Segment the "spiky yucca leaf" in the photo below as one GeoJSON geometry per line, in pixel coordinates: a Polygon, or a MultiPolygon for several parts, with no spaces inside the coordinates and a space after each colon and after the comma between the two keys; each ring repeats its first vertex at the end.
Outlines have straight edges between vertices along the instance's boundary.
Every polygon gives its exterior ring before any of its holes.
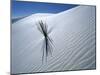
{"type": "Polygon", "coordinates": [[[42,61],[46,60],[47,62],[47,58],[49,54],[50,55],[52,56],[52,54],[53,48],[56,46],[54,46],[52,38],[49,37],[49,34],[47,28],[47,24],[45,23],[41,20],[38,22],[38,29],[41,33],[42,35],[43,33],[44,39],[44,40],[42,48],[43,52],[42,61]]]}

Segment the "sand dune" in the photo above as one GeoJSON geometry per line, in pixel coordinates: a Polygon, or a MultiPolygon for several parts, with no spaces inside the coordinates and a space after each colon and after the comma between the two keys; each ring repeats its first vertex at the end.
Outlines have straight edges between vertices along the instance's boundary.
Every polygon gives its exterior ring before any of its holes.
{"type": "Polygon", "coordinates": [[[37,14],[33,14],[29,16],[24,18],[17,21],[12,24],[12,73],[25,73],[40,72],[55,71],[74,70],[91,69],[95,69],[96,66],[94,65],[96,64],[95,57],[95,10],[94,12],[95,8],[93,5],[92,7],[86,6],[77,6],[77,7],[67,10],[57,14],[51,14],[47,13],[41,14],[42,13],[37,14]],[[47,29],[49,37],[52,38],[53,42],[55,46],[52,51],[52,56],[48,56],[47,58],[47,62],[46,63],[42,63],[42,57],[43,53],[42,46],[44,38],[37,28],[37,25],[39,20],[41,20],[46,23],[47,23],[47,29]]]}

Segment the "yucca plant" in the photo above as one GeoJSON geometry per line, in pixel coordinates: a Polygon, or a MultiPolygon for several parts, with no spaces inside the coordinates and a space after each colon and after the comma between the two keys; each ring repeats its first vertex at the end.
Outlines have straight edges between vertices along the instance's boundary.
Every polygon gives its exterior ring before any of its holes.
{"type": "Polygon", "coordinates": [[[49,37],[49,33],[47,28],[47,24],[45,23],[41,20],[39,21],[38,22],[38,27],[37,25],[38,30],[42,33],[40,34],[43,34],[44,38],[44,40],[42,48],[43,51],[42,62],[45,60],[47,63],[47,58],[50,54],[52,57],[52,53],[53,49],[55,46],[54,46],[52,38],[49,37]]]}

